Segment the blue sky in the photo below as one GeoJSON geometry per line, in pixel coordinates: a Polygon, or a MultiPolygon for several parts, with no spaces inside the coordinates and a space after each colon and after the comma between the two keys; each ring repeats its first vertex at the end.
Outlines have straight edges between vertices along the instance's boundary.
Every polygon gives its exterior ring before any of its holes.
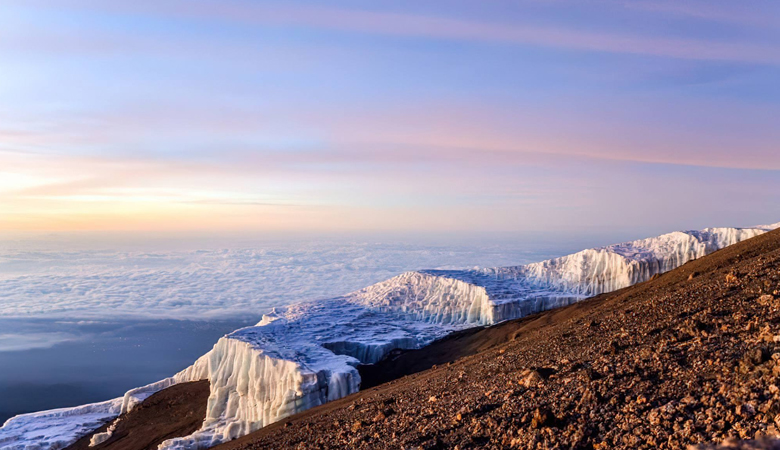
{"type": "Polygon", "coordinates": [[[108,1],[72,0],[53,2],[11,0],[3,3],[0,28],[0,230],[403,231],[518,231],[637,228],[659,230],[777,222],[780,203],[780,10],[777,2],[565,0],[412,2],[108,1]]]}

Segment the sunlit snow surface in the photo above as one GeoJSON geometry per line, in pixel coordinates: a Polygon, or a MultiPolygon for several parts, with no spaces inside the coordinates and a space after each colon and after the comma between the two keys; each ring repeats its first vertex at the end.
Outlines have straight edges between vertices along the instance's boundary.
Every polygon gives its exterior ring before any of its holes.
{"type": "MultiPolygon", "coordinates": [[[[584,251],[563,257],[521,266],[467,270],[431,270],[405,273],[350,294],[326,300],[293,304],[269,314],[256,326],[238,330],[220,339],[213,349],[189,368],[170,378],[129,393],[125,397],[122,410],[127,411],[141,397],[178,382],[209,379],[211,387],[206,419],[201,429],[190,436],[165,441],[160,448],[205,448],[248,433],[293,414],[352,393],[359,389],[358,363],[374,363],[394,348],[418,348],[455,330],[494,323],[569,304],[590,296],[628,286],[669,270],[721,248],[758,235],[779,225],[744,229],[724,228],[672,233],[653,238],[584,251]]],[[[79,434],[70,430],[67,437],[50,435],[31,441],[23,422],[30,421],[30,428],[41,428],[44,421],[53,421],[57,414],[53,412],[47,417],[26,416],[12,419],[0,431],[0,450],[23,448],[18,445],[35,443],[45,450],[79,434]]],[[[80,416],[66,411],[74,424],[72,430],[81,429],[84,422],[94,422],[94,417],[80,416]]]]}
{"type": "Polygon", "coordinates": [[[0,449],[7,450],[24,450],[57,449],[63,448],[76,441],[80,437],[90,433],[118,415],[121,411],[122,399],[115,399],[109,401],[85,405],[73,408],[65,408],[16,416],[8,420],[0,430],[0,449]]]}

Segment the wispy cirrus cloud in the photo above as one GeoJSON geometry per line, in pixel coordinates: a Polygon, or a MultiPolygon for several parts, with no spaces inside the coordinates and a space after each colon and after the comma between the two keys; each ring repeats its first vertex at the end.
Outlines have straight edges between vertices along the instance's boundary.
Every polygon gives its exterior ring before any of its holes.
{"type": "Polygon", "coordinates": [[[629,9],[653,13],[660,13],[672,16],[679,16],[751,27],[777,27],[777,18],[770,14],[761,14],[763,8],[774,9],[774,12],[778,12],[776,3],[769,1],[759,1],[754,4],[754,8],[741,8],[739,4],[732,2],[722,2],[702,1],[685,2],[664,0],[658,1],[602,0],[607,3],[629,9]]]}
{"type": "MultiPolygon", "coordinates": [[[[312,5],[268,4],[233,1],[215,3],[202,0],[184,3],[173,1],[154,2],[142,1],[129,4],[110,4],[86,0],[77,0],[60,4],[59,8],[83,9],[120,14],[142,14],[164,18],[217,21],[269,27],[292,27],[374,35],[532,46],[580,51],[639,55],[698,60],[725,61],[780,65],[780,52],[775,42],[724,40],[717,41],[693,38],[670,38],[663,35],[648,35],[590,30],[586,28],[535,24],[533,20],[509,23],[500,21],[470,20],[443,15],[436,15],[312,5]]],[[[622,8],[678,14],[707,19],[731,19],[746,25],[761,18],[752,14],[740,19],[738,14],[717,9],[702,12],[706,5],[699,8],[664,2],[626,2],[615,5],[622,8]]],[[[57,46],[58,40],[50,43],[57,46]]],[[[93,47],[85,43],[84,48],[93,47]]]]}

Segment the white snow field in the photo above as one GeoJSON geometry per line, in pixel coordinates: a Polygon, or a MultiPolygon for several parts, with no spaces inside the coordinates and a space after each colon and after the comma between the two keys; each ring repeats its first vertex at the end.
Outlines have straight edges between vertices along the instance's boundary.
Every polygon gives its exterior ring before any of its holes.
{"type": "Polygon", "coordinates": [[[7,450],[27,450],[50,449],[54,450],[64,448],[120,414],[122,405],[122,398],[102,402],[84,405],[72,408],[64,408],[34,413],[19,415],[7,420],[0,430],[0,449],[7,450]]]}
{"type": "Polygon", "coordinates": [[[206,418],[201,429],[189,436],[164,441],[159,449],[203,449],[246,434],[293,414],[355,392],[359,389],[360,381],[357,364],[376,362],[393,349],[421,347],[456,330],[492,324],[575,302],[591,296],[629,286],[725,247],[779,227],[779,224],[750,228],[712,228],[699,231],[675,232],[652,238],[588,250],[538,263],[511,267],[465,270],[431,270],[406,273],[349,294],[331,299],[293,304],[267,314],[256,326],[240,329],[220,339],[211,350],[188,368],[172,377],[129,392],[121,399],[93,405],[18,416],[11,419],[0,429],[0,450],[47,450],[60,448],[123,412],[154,392],[180,382],[208,379],[211,385],[206,418]]]}

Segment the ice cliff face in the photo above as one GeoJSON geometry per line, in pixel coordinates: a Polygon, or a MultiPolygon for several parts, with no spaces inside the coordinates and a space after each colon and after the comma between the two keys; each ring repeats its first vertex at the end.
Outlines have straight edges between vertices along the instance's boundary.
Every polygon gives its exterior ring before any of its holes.
{"type": "Polygon", "coordinates": [[[370,309],[415,322],[422,322],[446,325],[459,325],[463,324],[484,325],[495,323],[489,294],[484,286],[452,277],[440,276],[434,273],[418,272],[408,272],[398,276],[356,292],[347,297],[350,301],[370,309]]]}
{"type": "MultiPolygon", "coordinates": [[[[9,420],[0,431],[0,450],[43,450],[59,448],[132,407],[154,392],[179,382],[207,379],[212,383],[206,418],[201,429],[190,436],[168,440],[160,445],[160,449],[195,449],[206,448],[246,434],[293,414],[355,392],[359,389],[360,379],[356,365],[377,362],[393,349],[418,348],[459,329],[490,324],[569,304],[594,295],[630,286],[719,249],[778,227],[780,224],[745,229],[721,228],[672,233],[652,238],[583,251],[559,258],[522,266],[455,271],[436,270],[409,272],[341,297],[292,305],[268,314],[255,326],[238,330],[220,339],[211,351],[196,361],[191,367],[168,379],[128,392],[123,399],[77,408],[18,416],[9,420]],[[27,447],[33,441],[38,447],[27,447]]],[[[97,441],[109,438],[107,434],[97,437],[97,441]]]]}
{"type": "Polygon", "coordinates": [[[590,296],[619,289],[647,280],[655,274],[666,272],[719,249],[758,235],[765,231],[761,229],[710,228],[701,231],[675,232],[652,238],[614,245],[603,248],[586,250],[564,257],[514,268],[492,269],[499,276],[522,276],[555,290],[590,296]]]}
{"type": "MultiPolygon", "coordinates": [[[[342,381],[330,376],[325,366],[318,366],[314,360],[317,355],[311,354],[308,362],[300,361],[302,354],[274,345],[271,326],[264,330],[271,332],[265,336],[255,332],[253,327],[240,330],[220,339],[211,351],[202,357],[191,367],[183,372],[188,381],[207,379],[211,381],[211,393],[208,401],[206,417],[202,429],[187,437],[166,441],[164,446],[170,448],[203,448],[244,435],[308,407],[321,404],[331,399],[329,393],[338,393],[338,387],[328,385],[342,381]]],[[[343,380],[350,392],[358,388],[358,378],[343,380]]]]}

